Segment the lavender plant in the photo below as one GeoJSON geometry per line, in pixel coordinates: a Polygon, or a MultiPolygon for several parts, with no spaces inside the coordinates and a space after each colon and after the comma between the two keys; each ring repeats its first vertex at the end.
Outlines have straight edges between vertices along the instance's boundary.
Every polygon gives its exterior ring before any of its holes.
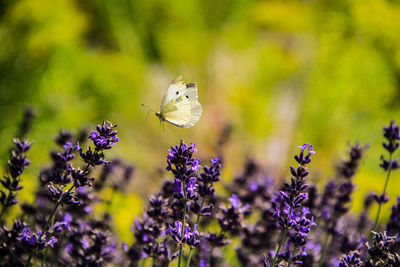
{"type": "Polygon", "coordinates": [[[299,165],[297,169],[291,165],[290,170],[293,176],[290,183],[284,182],[283,189],[279,193],[280,195],[275,199],[276,205],[276,209],[273,215],[277,218],[280,227],[282,231],[282,235],[279,241],[275,252],[271,261],[270,262],[273,267],[277,262],[282,260],[289,265],[302,263],[302,259],[306,254],[306,249],[307,237],[311,227],[315,225],[314,218],[310,213],[309,209],[303,205],[308,198],[308,194],[306,190],[309,185],[304,183],[304,179],[308,176],[309,172],[307,166],[311,161],[311,155],[316,153],[313,150],[313,146],[306,143],[298,148],[301,148],[300,154],[295,156],[294,158],[299,165]],[[284,244],[285,251],[280,254],[283,243],[284,244]],[[308,149],[308,153],[305,155],[305,149],[308,149]]]}
{"type": "MultiPolygon", "coordinates": [[[[44,266],[137,266],[150,263],[154,266],[230,266],[235,265],[276,266],[400,266],[400,196],[392,207],[390,218],[385,227],[379,227],[380,212],[384,212],[383,205],[388,200],[387,191],[388,181],[392,171],[400,166],[394,154],[399,146],[399,128],[393,121],[383,130],[386,141],[383,146],[389,153],[389,159],[381,157],[381,166],[387,173],[383,193],[378,196],[370,194],[365,197],[364,208],[358,217],[349,212],[355,187],[354,179],[367,147],[357,144],[349,148],[349,159],[339,162],[336,169],[336,179],[326,182],[321,192],[318,186],[309,183],[309,165],[314,154],[313,146],[307,143],[299,147],[300,151],[294,158],[299,167],[290,167],[291,178],[289,182],[280,183],[278,179],[269,176],[258,163],[249,158],[242,173],[230,180],[226,178],[217,192],[215,184],[221,182],[221,173],[223,152],[220,148],[216,149],[217,158],[211,159],[209,164],[202,166],[196,155],[195,143],[188,145],[182,141],[168,151],[166,169],[174,178],[164,180],[159,191],[149,197],[148,203],[141,216],[135,219],[131,229],[134,239],[132,244],[120,243],[113,226],[113,217],[105,210],[95,215],[93,210],[97,203],[103,203],[107,208],[113,199],[102,199],[102,189],[111,188],[112,194],[126,192],[126,184],[131,178],[136,168],[120,159],[109,159],[104,155],[119,142],[115,125],[105,121],[88,135],[85,130],[76,134],[63,129],[55,139],[58,148],[50,152],[51,163],[41,169],[34,203],[24,203],[18,200],[17,192],[24,188],[21,184],[23,172],[30,163],[26,156],[32,144],[24,139],[15,139],[0,191],[0,266],[28,266],[32,264],[44,266]],[[10,215],[9,208],[19,204],[22,212],[9,227],[5,221],[10,215]],[[374,225],[368,214],[374,200],[378,202],[379,208],[374,225]],[[230,253],[235,253],[234,261],[228,260],[230,253]]],[[[30,126],[30,112],[18,133],[20,137],[25,137],[30,126]]]]}
{"type": "Polygon", "coordinates": [[[387,141],[382,144],[384,148],[389,154],[389,159],[386,159],[382,154],[381,158],[381,162],[380,167],[384,169],[387,174],[383,190],[381,194],[376,196],[376,201],[378,204],[378,209],[375,220],[374,227],[374,231],[378,230],[380,216],[382,205],[388,201],[389,199],[386,193],[389,180],[392,170],[397,170],[400,166],[398,159],[393,159],[393,154],[399,147],[400,134],[399,133],[399,126],[395,125],[395,120],[391,121],[389,126],[384,127],[384,136],[387,141]]]}

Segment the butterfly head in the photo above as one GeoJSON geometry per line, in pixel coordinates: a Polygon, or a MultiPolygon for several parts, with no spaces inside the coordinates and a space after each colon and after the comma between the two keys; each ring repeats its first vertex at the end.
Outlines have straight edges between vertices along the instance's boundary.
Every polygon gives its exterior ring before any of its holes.
{"type": "Polygon", "coordinates": [[[164,121],[165,120],[164,115],[160,112],[156,112],[155,115],[161,120],[159,121],[164,121]]]}

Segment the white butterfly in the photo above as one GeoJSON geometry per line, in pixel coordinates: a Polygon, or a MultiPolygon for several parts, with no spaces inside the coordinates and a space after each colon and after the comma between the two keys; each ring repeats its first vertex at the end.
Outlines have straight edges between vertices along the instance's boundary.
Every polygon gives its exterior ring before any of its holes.
{"type": "Polygon", "coordinates": [[[198,94],[197,87],[196,83],[185,84],[181,75],[172,81],[166,92],[164,96],[160,107],[160,111],[155,114],[161,121],[165,121],[170,123],[176,126],[184,128],[189,128],[193,126],[198,122],[200,118],[202,113],[202,109],[201,105],[198,101],[198,94]]]}

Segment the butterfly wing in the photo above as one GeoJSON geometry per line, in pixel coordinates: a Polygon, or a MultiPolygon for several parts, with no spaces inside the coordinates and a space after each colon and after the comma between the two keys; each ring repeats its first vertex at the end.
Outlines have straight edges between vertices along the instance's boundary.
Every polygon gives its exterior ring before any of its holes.
{"type": "Polygon", "coordinates": [[[172,81],[163,98],[160,110],[163,116],[164,120],[174,125],[184,128],[189,128],[193,126],[197,123],[201,116],[202,112],[202,108],[198,100],[198,92],[196,83],[190,83],[185,85],[182,76],[180,76],[172,81]]]}
{"type": "Polygon", "coordinates": [[[190,123],[191,115],[191,106],[189,101],[186,97],[182,96],[178,98],[179,99],[169,101],[161,111],[162,117],[163,115],[164,120],[176,126],[187,128],[184,126],[190,123]]]}
{"type": "Polygon", "coordinates": [[[182,96],[183,92],[187,90],[187,88],[185,84],[184,83],[183,78],[184,77],[180,76],[178,77],[172,81],[170,85],[166,91],[162,100],[161,106],[160,109],[161,111],[171,100],[175,100],[182,96]]]}
{"type": "Polygon", "coordinates": [[[191,83],[186,85],[187,89],[183,94],[189,101],[190,103],[191,113],[189,122],[184,125],[184,128],[189,128],[195,125],[199,120],[202,114],[202,107],[200,103],[198,101],[198,92],[196,83],[191,83]]]}

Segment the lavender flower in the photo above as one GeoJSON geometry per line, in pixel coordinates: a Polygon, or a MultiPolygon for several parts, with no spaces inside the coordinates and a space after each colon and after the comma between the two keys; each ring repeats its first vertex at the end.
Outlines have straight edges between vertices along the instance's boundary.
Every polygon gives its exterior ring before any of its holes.
{"type": "Polygon", "coordinates": [[[213,158],[215,159],[211,159],[211,165],[210,167],[206,166],[204,166],[203,171],[200,176],[199,181],[199,190],[198,188],[199,194],[203,197],[211,197],[213,196],[215,191],[214,184],[216,182],[220,181],[220,175],[221,163],[219,159],[217,158],[213,158]]]}
{"type": "Polygon", "coordinates": [[[2,208],[0,214],[0,221],[3,214],[7,208],[17,203],[16,194],[17,191],[22,189],[24,187],[20,183],[21,180],[20,177],[24,170],[31,162],[26,158],[25,153],[31,148],[31,143],[24,140],[14,139],[15,146],[11,151],[11,157],[8,162],[9,176],[4,174],[4,178],[0,180],[0,181],[3,186],[8,192],[8,194],[1,190],[0,191],[0,201],[2,208]]]}
{"type": "Polygon", "coordinates": [[[399,130],[399,126],[395,125],[395,121],[391,121],[389,126],[384,127],[384,136],[387,141],[382,143],[385,150],[389,151],[389,157],[388,161],[383,155],[381,158],[381,162],[380,166],[387,172],[387,175],[384,187],[381,195],[375,197],[378,204],[378,209],[373,229],[376,231],[379,225],[379,220],[381,209],[383,204],[387,202],[389,198],[386,194],[387,187],[390,176],[392,170],[396,170],[400,167],[399,163],[397,159],[393,159],[393,154],[398,148],[400,144],[399,142],[400,138],[399,130]]]}
{"type": "Polygon", "coordinates": [[[60,204],[73,205],[79,205],[80,203],[79,201],[72,193],[67,191],[63,191],[63,187],[62,187],[58,185],[54,185],[51,181],[48,186],[48,197],[55,202],[59,202],[60,204]]]}
{"type": "Polygon", "coordinates": [[[373,232],[374,238],[373,236],[373,241],[367,244],[368,249],[368,253],[370,257],[365,266],[399,266],[400,262],[400,257],[398,253],[394,252],[394,249],[396,237],[386,236],[386,232],[380,233],[373,232]]]}
{"type": "Polygon", "coordinates": [[[30,247],[28,247],[20,241],[19,237],[20,237],[23,230],[27,227],[25,223],[20,221],[16,220],[13,224],[11,229],[7,229],[6,227],[2,226],[0,228],[0,265],[3,266],[11,265],[12,266],[22,266],[24,263],[23,255],[25,254],[30,247]]]}
{"type": "Polygon", "coordinates": [[[86,233],[82,236],[80,240],[76,240],[75,243],[71,243],[67,244],[66,249],[67,253],[71,256],[70,261],[76,266],[103,266],[112,261],[114,256],[115,244],[111,243],[106,235],[100,232],[96,231],[91,231],[86,233]]]}
{"type": "MultiPolygon", "coordinates": [[[[348,209],[347,204],[352,200],[352,196],[355,186],[353,182],[353,178],[358,168],[366,147],[356,144],[350,148],[348,161],[341,161],[337,167],[337,174],[340,182],[330,181],[326,186],[322,201],[320,206],[322,218],[325,223],[324,230],[326,231],[325,238],[322,242],[324,245],[322,249],[322,254],[320,258],[320,265],[325,263],[327,256],[337,248],[332,248],[330,240],[333,238],[338,241],[342,238],[342,247],[354,247],[354,245],[349,245],[345,233],[338,226],[339,220],[347,213],[348,209]]],[[[337,257],[337,255],[332,255],[331,257],[337,257]]]]}
{"type": "MultiPolygon", "coordinates": [[[[290,181],[276,184],[274,179],[252,160],[247,161],[243,172],[224,184],[228,197],[219,195],[215,190],[215,183],[220,181],[221,171],[221,160],[213,158],[208,166],[201,167],[199,159],[195,157],[195,146],[181,142],[170,149],[167,158],[167,170],[173,174],[173,178],[164,182],[158,192],[151,196],[143,214],[135,219],[132,229],[134,241],[129,245],[116,246],[118,240],[112,226],[112,217],[107,211],[92,213],[94,203],[102,203],[109,207],[109,201],[102,199],[102,189],[124,192],[134,168],[120,159],[106,161],[104,153],[118,142],[117,132],[114,125],[105,122],[94,130],[89,138],[94,145],[86,145],[81,133],[79,137],[64,129],[56,139],[60,149],[51,153],[51,164],[40,172],[40,181],[34,203],[23,203],[21,215],[10,228],[0,216],[0,266],[20,266],[32,264],[46,266],[66,265],[79,266],[136,266],[141,265],[166,266],[179,256],[178,267],[185,261],[186,266],[226,266],[230,264],[225,258],[225,251],[235,251],[239,265],[268,266],[386,266],[400,266],[399,245],[400,197],[394,206],[387,227],[388,234],[373,232],[369,242],[365,235],[370,223],[367,213],[375,199],[381,205],[389,199],[386,194],[367,196],[360,217],[348,213],[354,189],[353,179],[366,147],[358,145],[351,147],[348,160],[341,162],[337,167],[337,180],[328,182],[323,193],[319,192],[316,185],[309,186],[305,180],[309,174],[308,166],[314,153],[312,146],[308,144],[302,145],[298,154],[294,157],[299,166],[289,168],[292,175],[290,181]],[[220,227],[219,233],[208,232],[216,226],[213,220],[217,220],[220,227]],[[100,172],[92,172],[94,167],[103,166],[100,172]],[[314,229],[314,217],[318,219],[318,228],[314,229]],[[237,237],[230,248],[231,237],[237,237]],[[85,165],[77,167],[83,161],[85,165]]],[[[15,198],[15,192],[21,189],[20,178],[22,172],[29,162],[25,155],[31,144],[20,141],[15,143],[9,163],[7,177],[1,180],[5,191],[0,191],[0,202],[4,204],[15,198]]],[[[398,162],[391,157],[399,148],[398,127],[392,122],[384,131],[385,141],[384,148],[390,155],[389,159],[383,158],[381,165],[388,174],[397,167],[398,162]]]]}
{"type": "Polygon", "coordinates": [[[33,107],[29,106],[25,106],[23,112],[23,118],[18,128],[18,132],[16,136],[21,139],[21,138],[25,137],[32,127],[32,122],[36,115],[35,113],[36,113],[33,107]]]}
{"type": "Polygon", "coordinates": [[[282,198],[277,198],[278,203],[274,215],[277,218],[283,234],[281,238],[271,265],[273,266],[277,263],[278,257],[290,263],[300,264],[302,258],[306,257],[305,246],[307,241],[307,237],[311,227],[315,225],[313,217],[310,213],[308,208],[303,207],[304,203],[308,198],[308,194],[304,190],[309,186],[303,182],[305,178],[309,173],[308,169],[305,166],[311,162],[311,155],[316,153],[313,150],[313,146],[306,143],[299,147],[301,150],[299,155],[295,155],[294,159],[299,163],[299,167],[296,169],[291,166],[290,169],[293,176],[290,184],[286,182],[283,183],[283,190],[279,192],[281,197],[282,198]],[[287,242],[285,245],[286,250],[280,254],[280,249],[288,236],[287,242]],[[308,152],[306,155],[304,152],[308,147],[308,152]],[[301,253],[297,253],[300,249],[301,253]]]}
{"type": "Polygon", "coordinates": [[[103,122],[103,124],[101,125],[97,125],[96,129],[98,129],[96,131],[92,131],[90,136],[89,137],[93,142],[96,147],[97,150],[107,150],[109,149],[119,141],[117,134],[119,132],[113,129],[118,125],[113,125],[112,123],[108,122],[103,122]]]}
{"type": "Polygon", "coordinates": [[[188,147],[182,140],[179,145],[170,148],[167,158],[167,163],[168,165],[166,169],[167,171],[171,171],[174,174],[175,178],[185,182],[201,167],[199,164],[200,160],[196,158],[193,158],[193,153],[198,150],[195,149],[195,144],[193,143],[188,147]]]}
{"type": "Polygon", "coordinates": [[[400,195],[397,199],[397,204],[396,204],[392,206],[392,211],[389,222],[388,221],[387,227],[387,231],[390,235],[394,235],[400,233],[400,195]]]}
{"type": "Polygon", "coordinates": [[[245,215],[250,214],[250,206],[246,204],[247,205],[242,205],[237,195],[233,194],[229,199],[230,205],[229,207],[222,207],[221,212],[218,217],[219,224],[222,231],[227,232],[233,235],[238,235],[239,231],[243,226],[243,222],[245,215]]]}
{"type": "Polygon", "coordinates": [[[176,221],[174,225],[174,227],[169,226],[168,233],[174,241],[178,243],[179,245],[180,246],[185,243],[189,245],[191,247],[195,247],[199,245],[200,241],[198,240],[199,234],[197,230],[197,225],[194,226],[193,232],[192,233],[190,227],[186,227],[184,228],[186,229],[182,230],[183,225],[180,221],[176,221]]]}
{"type": "Polygon", "coordinates": [[[339,262],[339,267],[353,267],[362,266],[362,261],[361,263],[360,255],[358,251],[353,251],[348,254],[349,255],[344,255],[341,259],[340,264],[339,262]]]}
{"type": "MultiPolygon", "coordinates": [[[[169,228],[168,232],[174,241],[178,244],[179,250],[179,256],[178,265],[180,267],[183,253],[183,248],[187,243],[191,248],[195,247],[199,244],[199,240],[195,237],[198,236],[197,227],[197,223],[193,232],[194,233],[190,233],[190,227],[183,228],[186,226],[186,221],[189,214],[191,203],[190,202],[196,201],[198,197],[197,191],[198,187],[196,176],[197,176],[197,170],[201,168],[199,159],[193,157],[193,153],[196,151],[194,142],[188,147],[182,140],[179,145],[170,148],[167,158],[167,171],[171,171],[174,175],[175,181],[173,188],[173,194],[176,200],[171,204],[178,207],[183,204],[183,209],[174,209],[174,218],[176,218],[175,227],[168,226],[169,228]],[[179,224],[181,224],[181,234],[177,233],[179,224]]],[[[191,250],[188,261],[190,263],[191,250]]]]}
{"type": "Polygon", "coordinates": [[[41,250],[48,246],[53,247],[56,242],[57,244],[57,239],[53,236],[48,239],[50,240],[47,240],[46,236],[41,234],[43,233],[40,230],[35,233],[31,233],[29,227],[25,227],[22,231],[22,232],[18,238],[24,245],[30,247],[30,249],[39,250],[41,250]]]}

